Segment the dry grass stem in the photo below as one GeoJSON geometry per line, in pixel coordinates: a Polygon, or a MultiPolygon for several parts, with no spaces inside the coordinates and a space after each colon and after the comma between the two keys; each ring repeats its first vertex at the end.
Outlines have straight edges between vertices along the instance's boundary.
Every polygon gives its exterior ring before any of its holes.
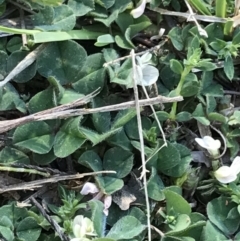
{"type": "MultiPolygon", "coordinates": [[[[38,121],[54,119],[63,119],[75,116],[104,112],[115,111],[134,107],[136,102],[132,101],[126,102],[120,104],[107,106],[103,107],[86,109],[74,109],[77,107],[85,104],[89,102],[92,98],[98,94],[98,89],[92,93],[82,98],[68,104],[61,105],[56,107],[23,117],[16,119],[12,120],[0,121],[0,133],[3,133],[24,124],[34,121],[38,121]]],[[[182,96],[169,98],[171,97],[158,96],[154,98],[143,100],[139,100],[139,105],[142,106],[152,105],[162,103],[166,103],[182,101],[183,100],[182,96]]]]}
{"type": "Polygon", "coordinates": [[[143,178],[143,182],[145,198],[146,202],[147,217],[148,235],[148,241],[151,241],[151,216],[149,199],[148,194],[147,183],[147,179],[146,175],[147,171],[145,163],[145,159],[144,144],[143,134],[141,118],[141,112],[139,102],[138,92],[137,83],[137,70],[136,66],[135,53],[133,49],[131,52],[132,61],[133,77],[132,75],[133,83],[133,87],[135,100],[135,104],[137,115],[137,121],[139,137],[140,141],[141,151],[142,169],[141,178],[143,178]]]}

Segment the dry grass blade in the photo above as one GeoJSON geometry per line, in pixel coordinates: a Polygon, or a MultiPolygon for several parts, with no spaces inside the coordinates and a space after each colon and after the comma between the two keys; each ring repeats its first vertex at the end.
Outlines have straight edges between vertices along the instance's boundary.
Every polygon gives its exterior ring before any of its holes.
{"type": "MultiPolygon", "coordinates": [[[[134,107],[136,102],[132,101],[126,102],[120,104],[107,106],[103,107],[88,109],[74,109],[78,106],[83,105],[89,102],[92,98],[98,94],[98,89],[92,93],[76,101],[63,105],[59,106],[46,110],[24,117],[13,120],[0,121],[0,133],[3,133],[24,124],[34,121],[38,121],[54,119],[63,119],[75,116],[104,112],[115,111],[134,107]]],[[[139,100],[139,105],[142,106],[152,105],[162,103],[166,103],[182,101],[183,100],[182,96],[169,98],[171,97],[158,96],[154,98],[143,100],[139,100]]]]}
{"type": "Polygon", "coordinates": [[[42,187],[44,184],[49,183],[56,183],[56,182],[69,180],[78,179],[88,176],[90,176],[107,173],[117,173],[114,171],[100,171],[96,172],[92,172],[90,173],[79,174],[55,176],[48,178],[37,180],[29,182],[25,182],[17,184],[15,184],[3,187],[0,188],[0,194],[3,193],[11,191],[22,190],[33,190],[42,187]]]}
{"type": "Polygon", "coordinates": [[[148,194],[147,184],[147,180],[146,173],[148,172],[146,168],[145,160],[144,143],[143,134],[141,117],[141,113],[138,94],[137,81],[137,70],[136,66],[135,53],[133,49],[131,52],[132,61],[133,77],[132,75],[133,83],[133,87],[135,100],[135,104],[137,115],[137,121],[139,137],[141,150],[142,169],[141,178],[143,179],[144,191],[146,203],[147,216],[148,236],[148,241],[151,241],[151,216],[149,199],[148,194]]]}
{"type": "Polygon", "coordinates": [[[29,66],[35,61],[37,57],[42,51],[46,46],[47,45],[43,44],[39,46],[25,57],[14,69],[10,72],[4,80],[0,82],[0,87],[2,87],[11,80],[17,75],[20,73],[29,66]]]}

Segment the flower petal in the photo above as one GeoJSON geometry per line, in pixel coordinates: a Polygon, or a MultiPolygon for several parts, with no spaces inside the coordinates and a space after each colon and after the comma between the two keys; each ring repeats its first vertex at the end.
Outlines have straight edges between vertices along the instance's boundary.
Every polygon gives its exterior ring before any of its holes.
{"type": "Polygon", "coordinates": [[[111,195],[107,196],[107,194],[104,198],[104,210],[103,211],[106,216],[108,216],[109,210],[108,210],[112,203],[112,196],[111,195]]]}
{"type": "Polygon", "coordinates": [[[212,137],[208,136],[204,136],[203,138],[195,138],[195,141],[202,147],[208,150],[211,155],[214,156],[218,155],[218,149],[220,148],[221,144],[222,143],[218,140],[214,140],[212,137]]]}
{"type": "Polygon", "coordinates": [[[86,182],[83,187],[80,193],[83,195],[88,195],[89,193],[94,194],[99,192],[99,190],[95,184],[94,183],[86,182]]]}
{"type": "Polygon", "coordinates": [[[233,172],[231,168],[227,166],[223,166],[221,167],[216,171],[214,173],[215,176],[218,181],[224,184],[232,182],[236,180],[237,176],[235,172],[233,172]]]}
{"type": "Polygon", "coordinates": [[[133,18],[139,18],[144,12],[146,5],[147,1],[146,0],[142,0],[139,6],[131,11],[131,16],[132,14],[133,18]]]}
{"type": "Polygon", "coordinates": [[[209,136],[204,136],[203,139],[205,143],[209,148],[210,149],[219,149],[221,145],[221,142],[218,140],[216,140],[209,136]]]}
{"type": "Polygon", "coordinates": [[[233,172],[235,172],[236,176],[240,171],[240,156],[239,156],[235,157],[235,158],[232,163],[230,167],[233,172]]]}
{"type": "Polygon", "coordinates": [[[159,76],[159,72],[157,68],[153,66],[149,65],[145,65],[142,70],[143,76],[142,84],[140,85],[149,86],[153,84],[156,83],[157,80],[159,76]]]}

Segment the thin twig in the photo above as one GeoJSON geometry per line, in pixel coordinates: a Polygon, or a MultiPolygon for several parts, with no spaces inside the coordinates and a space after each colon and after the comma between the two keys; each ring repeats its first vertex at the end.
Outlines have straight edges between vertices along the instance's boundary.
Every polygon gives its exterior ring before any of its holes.
{"type": "MultiPolygon", "coordinates": [[[[24,18],[24,11],[20,8],[19,7],[20,16],[20,20],[21,28],[24,29],[26,28],[24,18]]],[[[27,35],[25,34],[20,35],[22,36],[22,40],[23,46],[27,45],[27,35]]]]}
{"type": "Polygon", "coordinates": [[[34,197],[32,197],[30,198],[32,203],[33,203],[35,207],[37,207],[39,211],[46,219],[52,226],[55,231],[58,235],[62,241],[68,241],[70,240],[68,236],[66,236],[62,230],[62,229],[59,225],[53,218],[49,216],[43,208],[36,200],[34,197]]]}
{"type": "MultiPolygon", "coordinates": [[[[68,109],[70,108],[74,108],[80,105],[86,104],[89,100],[97,94],[95,92],[76,101],[65,105],[63,105],[46,110],[24,117],[13,120],[0,121],[0,133],[3,133],[19,126],[30,122],[54,119],[63,119],[75,116],[104,112],[114,111],[126,109],[134,107],[135,103],[134,101],[125,102],[120,104],[101,107],[97,108],[87,109],[68,109]]],[[[139,105],[142,106],[152,105],[162,103],[166,103],[182,101],[184,97],[178,96],[180,97],[169,97],[159,96],[157,97],[143,100],[139,100],[139,105]]]]}
{"type": "Polygon", "coordinates": [[[31,190],[39,188],[43,186],[44,184],[49,183],[55,183],[61,181],[71,180],[75,179],[79,179],[87,176],[91,176],[100,174],[111,173],[117,173],[114,171],[100,171],[96,172],[87,173],[79,174],[68,175],[58,176],[54,176],[50,178],[47,178],[33,181],[29,182],[25,182],[17,184],[15,184],[3,187],[0,188],[0,194],[3,193],[16,190],[31,190]]]}
{"type": "MultiPolygon", "coordinates": [[[[165,15],[181,17],[188,19],[190,16],[191,18],[191,13],[185,13],[181,12],[169,11],[165,9],[157,8],[149,8],[147,9],[163,14],[161,15],[165,15]]],[[[213,22],[220,23],[225,23],[229,20],[226,18],[222,18],[214,16],[200,15],[194,14],[194,17],[198,20],[206,22],[215,23],[213,22]]]]}
{"type": "Polygon", "coordinates": [[[162,238],[165,236],[163,232],[157,228],[155,226],[151,225],[151,228],[160,235],[161,239],[162,238]]]}
{"type": "Polygon", "coordinates": [[[33,169],[29,169],[25,168],[17,167],[4,166],[0,165],[0,171],[15,172],[27,173],[31,174],[35,174],[40,175],[46,177],[50,177],[50,174],[45,172],[43,172],[33,169]]]}
{"type": "Polygon", "coordinates": [[[43,44],[39,46],[25,57],[22,61],[18,63],[18,64],[7,76],[4,80],[0,82],[0,87],[4,86],[7,83],[11,80],[17,75],[29,66],[35,61],[37,57],[42,51],[46,46],[46,44],[43,44]]]}
{"type": "Polygon", "coordinates": [[[189,18],[186,20],[189,21],[191,20],[194,21],[197,27],[198,31],[201,36],[208,37],[208,35],[206,31],[202,28],[198,22],[195,17],[195,14],[194,14],[192,9],[189,3],[188,4],[188,0],[184,0],[186,5],[187,5],[188,8],[190,13],[189,18]]]}
{"type": "Polygon", "coordinates": [[[224,94],[234,95],[238,95],[239,97],[240,93],[240,92],[236,91],[224,90],[224,92],[223,90],[224,94]]]}
{"type": "Polygon", "coordinates": [[[133,77],[133,86],[135,101],[136,110],[137,114],[137,122],[139,135],[141,150],[142,170],[141,176],[143,179],[144,190],[146,203],[147,215],[148,235],[148,241],[151,241],[151,217],[149,199],[148,194],[147,183],[147,179],[146,175],[147,171],[145,163],[145,162],[144,141],[143,136],[142,124],[141,117],[139,101],[137,85],[137,75],[136,70],[137,72],[135,58],[135,53],[133,49],[131,52],[132,61],[133,77]]]}
{"type": "MultiPolygon", "coordinates": [[[[166,38],[163,40],[157,45],[151,48],[138,53],[135,53],[135,56],[140,56],[146,53],[151,52],[157,51],[169,40],[166,38]]],[[[116,63],[120,61],[122,61],[126,59],[131,58],[131,53],[130,55],[124,56],[119,58],[106,63],[104,63],[103,67],[107,67],[108,66],[116,63]]]]}

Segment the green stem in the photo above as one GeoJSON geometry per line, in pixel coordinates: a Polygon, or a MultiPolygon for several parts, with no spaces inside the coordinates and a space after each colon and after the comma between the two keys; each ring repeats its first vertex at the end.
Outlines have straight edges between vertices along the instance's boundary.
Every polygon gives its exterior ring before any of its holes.
{"type": "MultiPolygon", "coordinates": [[[[175,92],[176,96],[179,96],[181,92],[182,88],[183,85],[186,77],[189,73],[191,70],[191,68],[189,67],[185,67],[181,75],[181,77],[175,92]]],[[[171,120],[175,120],[176,116],[177,106],[177,102],[174,102],[170,113],[170,118],[171,120]]]]}
{"type": "Polygon", "coordinates": [[[215,15],[218,17],[225,18],[226,14],[226,10],[227,4],[226,0],[216,0],[216,2],[215,15]]]}
{"type": "Polygon", "coordinates": [[[33,174],[41,175],[45,177],[49,177],[50,175],[49,173],[45,173],[34,169],[18,168],[6,166],[1,166],[0,164],[0,171],[16,172],[22,172],[26,173],[33,174]]]}

